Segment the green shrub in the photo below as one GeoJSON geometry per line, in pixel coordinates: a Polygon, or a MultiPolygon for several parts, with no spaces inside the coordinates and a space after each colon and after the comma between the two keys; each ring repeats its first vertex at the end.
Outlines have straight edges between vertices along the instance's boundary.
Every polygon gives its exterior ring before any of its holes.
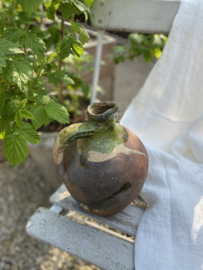
{"type": "MultiPolygon", "coordinates": [[[[0,139],[3,139],[3,144],[5,156],[10,163],[14,166],[21,162],[23,162],[28,155],[28,147],[27,143],[36,144],[40,142],[40,136],[36,130],[43,125],[47,125],[54,120],[64,124],[69,122],[69,115],[66,108],[62,106],[63,100],[62,90],[69,85],[75,86],[75,82],[64,68],[64,62],[70,54],[79,57],[83,54],[83,45],[89,38],[88,34],[83,26],[74,20],[75,14],[79,15],[84,14],[86,20],[91,12],[88,6],[84,0],[36,0],[32,1],[28,0],[8,0],[6,1],[0,1],[0,91],[0,139]],[[44,89],[47,82],[53,83],[59,90],[59,104],[53,96],[47,94],[44,89]],[[48,18],[54,21],[53,25],[44,31],[40,26],[42,18],[47,15],[48,18]],[[64,28],[64,20],[70,19],[72,24],[70,28],[64,28]],[[61,22],[57,19],[56,12],[61,12],[62,16],[61,22]],[[51,56],[46,54],[49,48],[53,52],[51,56]],[[44,6],[47,12],[44,12],[44,6]]],[[[84,92],[87,93],[87,87],[80,81],[84,92]]]]}

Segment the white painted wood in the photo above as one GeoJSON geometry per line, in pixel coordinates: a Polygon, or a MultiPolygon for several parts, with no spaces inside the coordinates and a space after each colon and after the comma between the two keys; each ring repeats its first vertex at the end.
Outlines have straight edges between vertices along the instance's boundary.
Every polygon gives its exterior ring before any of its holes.
{"type": "Polygon", "coordinates": [[[59,206],[54,204],[50,209],[52,211],[58,214],[63,210],[63,208],[59,206]]]}
{"type": "Polygon", "coordinates": [[[152,33],[169,33],[174,19],[176,14],[179,8],[180,0],[170,0],[168,1],[160,0],[101,0],[96,0],[92,7],[95,18],[91,20],[92,25],[98,29],[113,30],[127,31],[131,32],[152,33]]]}
{"type": "Polygon", "coordinates": [[[26,228],[29,235],[65,251],[68,253],[78,257],[100,268],[110,270],[134,270],[133,253],[133,244],[127,242],[97,230],[78,223],[44,208],[39,208],[36,212],[30,219],[27,224],[26,228]]]}
{"type": "Polygon", "coordinates": [[[107,224],[109,226],[113,228],[121,231],[129,235],[135,236],[139,222],[145,210],[135,206],[131,205],[127,207],[121,212],[115,215],[107,217],[98,216],[90,213],[81,207],[70,195],[65,186],[66,185],[62,185],[52,196],[50,199],[51,202],[63,208],[71,210],[77,212],[82,215],[83,215],[103,224],[107,224]]]}
{"type": "MultiPolygon", "coordinates": [[[[103,232],[111,235],[124,240],[128,242],[133,243],[135,242],[134,239],[129,238],[129,237],[124,236],[121,234],[104,227],[104,226],[99,225],[96,223],[94,223],[83,218],[79,217],[78,216],[75,212],[70,212],[70,214],[73,213],[74,213],[71,217],[73,218],[73,220],[78,222],[82,224],[84,224],[99,230],[103,232]]],[[[71,216],[70,215],[67,216],[69,217],[71,216]]]]}
{"type": "Polygon", "coordinates": [[[100,70],[100,66],[102,53],[102,42],[105,31],[103,30],[98,30],[98,35],[97,40],[98,38],[98,43],[96,53],[95,63],[93,79],[92,91],[91,98],[91,104],[95,102],[97,95],[97,89],[99,77],[100,70]]]}

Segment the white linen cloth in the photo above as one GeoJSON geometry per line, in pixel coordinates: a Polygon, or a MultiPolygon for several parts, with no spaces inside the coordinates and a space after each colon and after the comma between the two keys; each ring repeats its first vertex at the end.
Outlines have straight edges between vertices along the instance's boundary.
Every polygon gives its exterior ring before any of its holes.
{"type": "Polygon", "coordinates": [[[176,17],[164,51],[137,97],[133,101],[122,118],[121,124],[127,127],[140,137],[146,147],[149,157],[149,171],[147,179],[141,193],[142,197],[151,205],[145,212],[139,224],[135,245],[135,270],[196,270],[203,269],[203,112],[203,0],[182,1],[176,17]]]}

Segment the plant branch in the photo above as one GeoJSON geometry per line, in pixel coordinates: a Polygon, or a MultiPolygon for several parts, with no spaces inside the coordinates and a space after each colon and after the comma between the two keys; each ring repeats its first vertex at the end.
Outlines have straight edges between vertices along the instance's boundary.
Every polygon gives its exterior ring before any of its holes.
{"type": "Polygon", "coordinates": [[[24,42],[23,43],[24,52],[27,57],[28,55],[28,51],[27,53],[26,46],[25,37],[23,37],[24,42]]]}
{"type": "MultiPolygon", "coordinates": [[[[59,102],[62,106],[64,100],[63,91],[63,82],[61,79],[60,83],[60,87],[59,98],[59,102]]],[[[61,42],[63,41],[64,29],[64,20],[62,17],[61,23],[60,38],[61,42]]],[[[63,70],[62,69],[63,62],[61,58],[61,57],[60,55],[59,66],[59,71],[63,70]]]]}
{"type": "Polygon", "coordinates": [[[36,84],[38,79],[41,74],[41,72],[43,67],[43,63],[42,61],[37,75],[37,76],[34,81],[33,85],[31,86],[35,86],[35,84],[36,84]]]}

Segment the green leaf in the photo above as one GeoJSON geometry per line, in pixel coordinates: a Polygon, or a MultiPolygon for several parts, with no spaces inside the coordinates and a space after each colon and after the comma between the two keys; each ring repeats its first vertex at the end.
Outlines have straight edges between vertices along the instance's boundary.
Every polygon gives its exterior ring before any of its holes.
{"type": "Polygon", "coordinates": [[[7,132],[3,131],[1,132],[0,133],[0,139],[3,140],[5,136],[5,133],[7,132]]]}
{"type": "Polygon", "coordinates": [[[49,93],[49,97],[54,101],[58,103],[59,103],[57,97],[53,95],[50,95],[49,93]]]}
{"type": "Polygon", "coordinates": [[[33,96],[33,92],[32,88],[31,88],[27,86],[25,86],[23,90],[24,93],[26,98],[29,99],[31,99],[33,96]]]}
{"type": "Polygon", "coordinates": [[[38,132],[34,130],[31,124],[26,122],[22,122],[22,131],[21,129],[20,133],[24,139],[28,142],[32,144],[36,144],[40,142],[41,140],[40,141],[40,136],[38,132]]]}
{"type": "Polygon", "coordinates": [[[89,7],[91,7],[95,0],[86,0],[85,2],[87,3],[89,7]]]}
{"type": "Polygon", "coordinates": [[[161,35],[156,34],[154,35],[153,36],[153,44],[156,46],[162,46],[163,41],[160,36],[161,35]]]}
{"type": "Polygon", "coordinates": [[[161,54],[162,54],[162,50],[161,52],[160,48],[155,48],[154,50],[154,54],[157,59],[160,58],[161,54]]]}
{"type": "Polygon", "coordinates": [[[143,34],[133,33],[129,35],[129,40],[134,43],[137,44],[141,44],[144,40],[144,35],[143,34]]]}
{"type": "Polygon", "coordinates": [[[67,20],[68,19],[74,14],[75,10],[75,6],[71,3],[63,3],[61,4],[60,5],[60,6],[62,14],[63,20],[67,20]]]}
{"type": "Polygon", "coordinates": [[[30,119],[34,121],[36,121],[35,117],[33,115],[30,111],[26,110],[21,110],[20,112],[22,117],[26,119],[30,119]]]}
{"type": "Polygon", "coordinates": [[[68,77],[67,73],[66,75],[63,71],[55,71],[54,75],[55,77],[60,79],[64,82],[68,84],[74,84],[74,81],[69,77],[68,77]]]}
{"type": "Polygon", "coordinates": [[[4,93],[0,98],[0,113],[3,111],[5,103],[5,101],[11,97],[9,93],[4,93]]]}
{"type": "Polygon", "coordinates": [[[48,74],[48,78],[50,83],[54,83],[56,86],[59,85],[61,80],[65,83],[68,84],[74,84],[74,81],[66,74],[62,71],[56,71],[52,73],[50,73],[48,74]]]}
{"type": "Polygon", "coordinates": [[[55,20],[55,16],[56,12],[55,8],[51,5],[51,6],[47,8],[47,18],[54,21],[55,20]]]}
{"type": "Polygon", "coordinates": [[[49,83],[53,83],[55,86],[59,86],[60,84],[60,79],[54,76],[54,73],[50,73],[52,72],[48,73],[48,81],[49,83]]]}
{"type": "Polygon", "coordinates": [[[60,43],[60,34],[59,29],[58,29],[54,27],[49,27],[47,31],[47,36],[45,37],[41,37],[45,43],[45,44],[48,50],[52,45],[56,45],[59,41],[60,43]]]}
{"type": "Polygon", "coordinates": [[[70,40],[69,36],[64,36],[63,41],[61,43],[60,47],[60,51],[61,59],[63,59],[69,56],[71,52],[72,44],[70,40]]]}
{"type": "Polygon", "coordinates": [[[30,14],[36,12],[39,7],[39,5],[44,1],[40,0],[18,0],[18,1],[21,5],[24,11],[30,14]]]}
{"type": "Polygon", "coordinates": [[[7,28],[4,34],[4,37],[8,40],[14,43],[17,43],[22,36],[26,33],[25,31],[19,28],[14,26],[11,26],[7,28]]]}
{"type": "Polygon", "coordinates": [[[26,110],[19,110],[15,115],[15,120],[17,125],[20,129],[21,131],[22,127],[22,122],[23,118],[28,119],[32,119],[30,120],[36,121],[36,120],[30,111],[26,110]]]}
{"type": "Polygon", "coordinates": [[[85,6],[85,4],[79,1],[75,0],[74,0],[74,4],[77,10],[79,15],[82,13],[85,15],[85,20],[89,19],[88,18],[88,14],[90,11],[89,12],[89,7],[87,6],[85,6]]]}
{"type": "Polygon", "coordinates": [[[146,62],[150,62],[151,60],[151,58],[152,56],[150,51],[145,51],[144,53],[144,57],[146,62]]]}
{"type": "Polygon", "coordinates": [[[6,38],[1,38],[0,41],[0,50],[1,54],[7,55],[10,54],[16,54],[23,53],[23,51],[21,50],[15,45],[11,42],[5,39],[6,38]]]}
{"type": "Polygon", "coordinates": [[[34,25],[36,24],[35,20],[32,19],[35,19],[26,12],[24,11],[20,12],[19,12],[15,15],[19,16],[16,18],[20,19],[18,21],[18,25],[24,24],[25,25],[34,25]]]}
{"type": "Polygon", "coordinates": [[[23,59],[24,61],[23,62],[29,66],[32,70],[37,70],[37,64],[39,63],[39,59],[32,57],[28,56],[24,56],[23,59]]]}
{"type": "Polygon", "coordinates": [[[32,70],[30,67],[21,61],[15,60],[13,60],[8,62],[6,72],[6,77],[9,81],[14,83],[17,84],[20,89],[21,91],[27,82],[32,80],[33,71],[32,70]]]}
{"type": "Polygon", "coordinates": [[[78,56],[82,55],[83,53],[83,45],[82,44],[77,38],[73,37],[72,36],[73,39],[71,40],[75,40],[73,42],[72,48],[73,46],[73,49],[78,56]]]}
{"type": "Polygon", "coordinates": [[[58,70],[59,69],[57,65],[58,64],[51,62],[53,63],[48,63],[43,65],[43,73],[47,74],[48,73],[49,73],[53,70],[58,70]]]}
{"type": "Polygon", "coordinates": [[[2,67],[6,67],[6,63],[4,54],[0,52],[0,73],[2,73],[2,67]]]}
{"type": "Polygon", "coordinates": [[[39,58],[44,59],[45,55],[43,50],[46,50],[45,44],[44,44],[43,40],[39,38],[32,34],[28,34],[30,35],[26,36],[26,42],[28,47],[32,50],[34,54],[38,56],[39,58]]]}
{"type": "Polygon", "coordinates": [[[28,147],[26,141],[21,134],[12,134],[5,136],[5,137],[3,141],[4,154],[8,161],[14,166],[15,166],[20,163],[25,161],[25,158],[28,157],[28,151],[29,153],[28,147]]]}
{"type": "Polygon", "coordinates": [[[17,125],[21,130],[22,128],[22,118],[23,118],[21,114],[21,111],[18,111],[15,115],[15,120],[17,125]]]}
{"type": "Polygon", "coordinates": [[[41,127],[46,120],[47,116],[47,114],[43,106],[44,105],[33,105],[30,109],[30,111],[34,117],[35,117],[36,121],[32,121],[32,123],[35,129],[37,129],[41,127]]]}
{"type": "Polygon", "coordinates": [[[4,29],[6,25],[6,20],[3,18],[1,18],[0,23],[0,36],[4,34],[4,29]]]}
{"type": "Polygon", "coordinates": [[[64,38],[60,46],[60,50],[61,58],[63,59],[69,56],[71,52],[71,49],[73,49],[76,53],[78,56],[82,54],[83,54],[83,46],[82,44],[76,37],[72,36],[64,36],[64,38]]]}
{"type": "Polygon", "coordinates": [[[69,123],[69,117],[68,117],[69,115],[67,111],[63,106],[59,104],[54,102],[50,102],[45,108],[46,111],[48,115],[62,124],[69,123]]]}
{"type": "Polygon", "coordinates": [[[48,116],[47,115],[46,121],[45,119],[44,126],[45,126],[49,125],[54,119],[52,117],[48,116]]]}
{"type": "Polygon", "coordinates": [[[27,99],[23,99],[20,103],[18,108],[20,109],[18,110],[21,110],[25,107],[28,100],[27,99]]]}
{"type": "Polygon", "coordinates": [[[14,99],[9,99],[5,101],[4,109],[2,113],[3,120],[4,119],[9,121],[13,121],[16,113],[18,110],[18,100],[14,99]]]}
{"type": "Polygon", "coordinates": [[[58,9],[58,7],[63,0],[52,0],[50,7],[49,5],[45,5],[47,8],[47,18],[52,20],[56,20],[55,19],[56,10],[58,9]]]}
{"type": "Polygon", "coordinates": [[[0,119],[0,134],[1,132],[6,130],[6,126],[8,122],[8,121],[3,120],[5,119],[0,119]]]}
{"type": "Polygon", "coordinates": [[[90,38],[85,28],[81,25],[77,23],[74,23],[74,26],[77,32],[79,32],[80,42],[81,40],[82,44],[86,43],[90,38]]]}
{"type": "Polygon", "coordinates": [[[4,139],[4,137],[6,133],[6,131],[10,129],[10,126],[9,121],[3,120],[5,119],[0,119],[0,139],[4,139]]]}
{"type": "Polygon", "coordinates": [[[44,95],[43,97],[42,95],[41,104],[45,105],[49,103],[50,101],[51,103],[51,99],[48,95],[44,95]]]}
{"type": "Polygon", "coordinates": [[[45,90],[40,90],[35,93],[34,94],[34,98],[35,102],[39,105],[42,104],[46,104],[50,102],[50,98],[47,94],[45,90]]]}

